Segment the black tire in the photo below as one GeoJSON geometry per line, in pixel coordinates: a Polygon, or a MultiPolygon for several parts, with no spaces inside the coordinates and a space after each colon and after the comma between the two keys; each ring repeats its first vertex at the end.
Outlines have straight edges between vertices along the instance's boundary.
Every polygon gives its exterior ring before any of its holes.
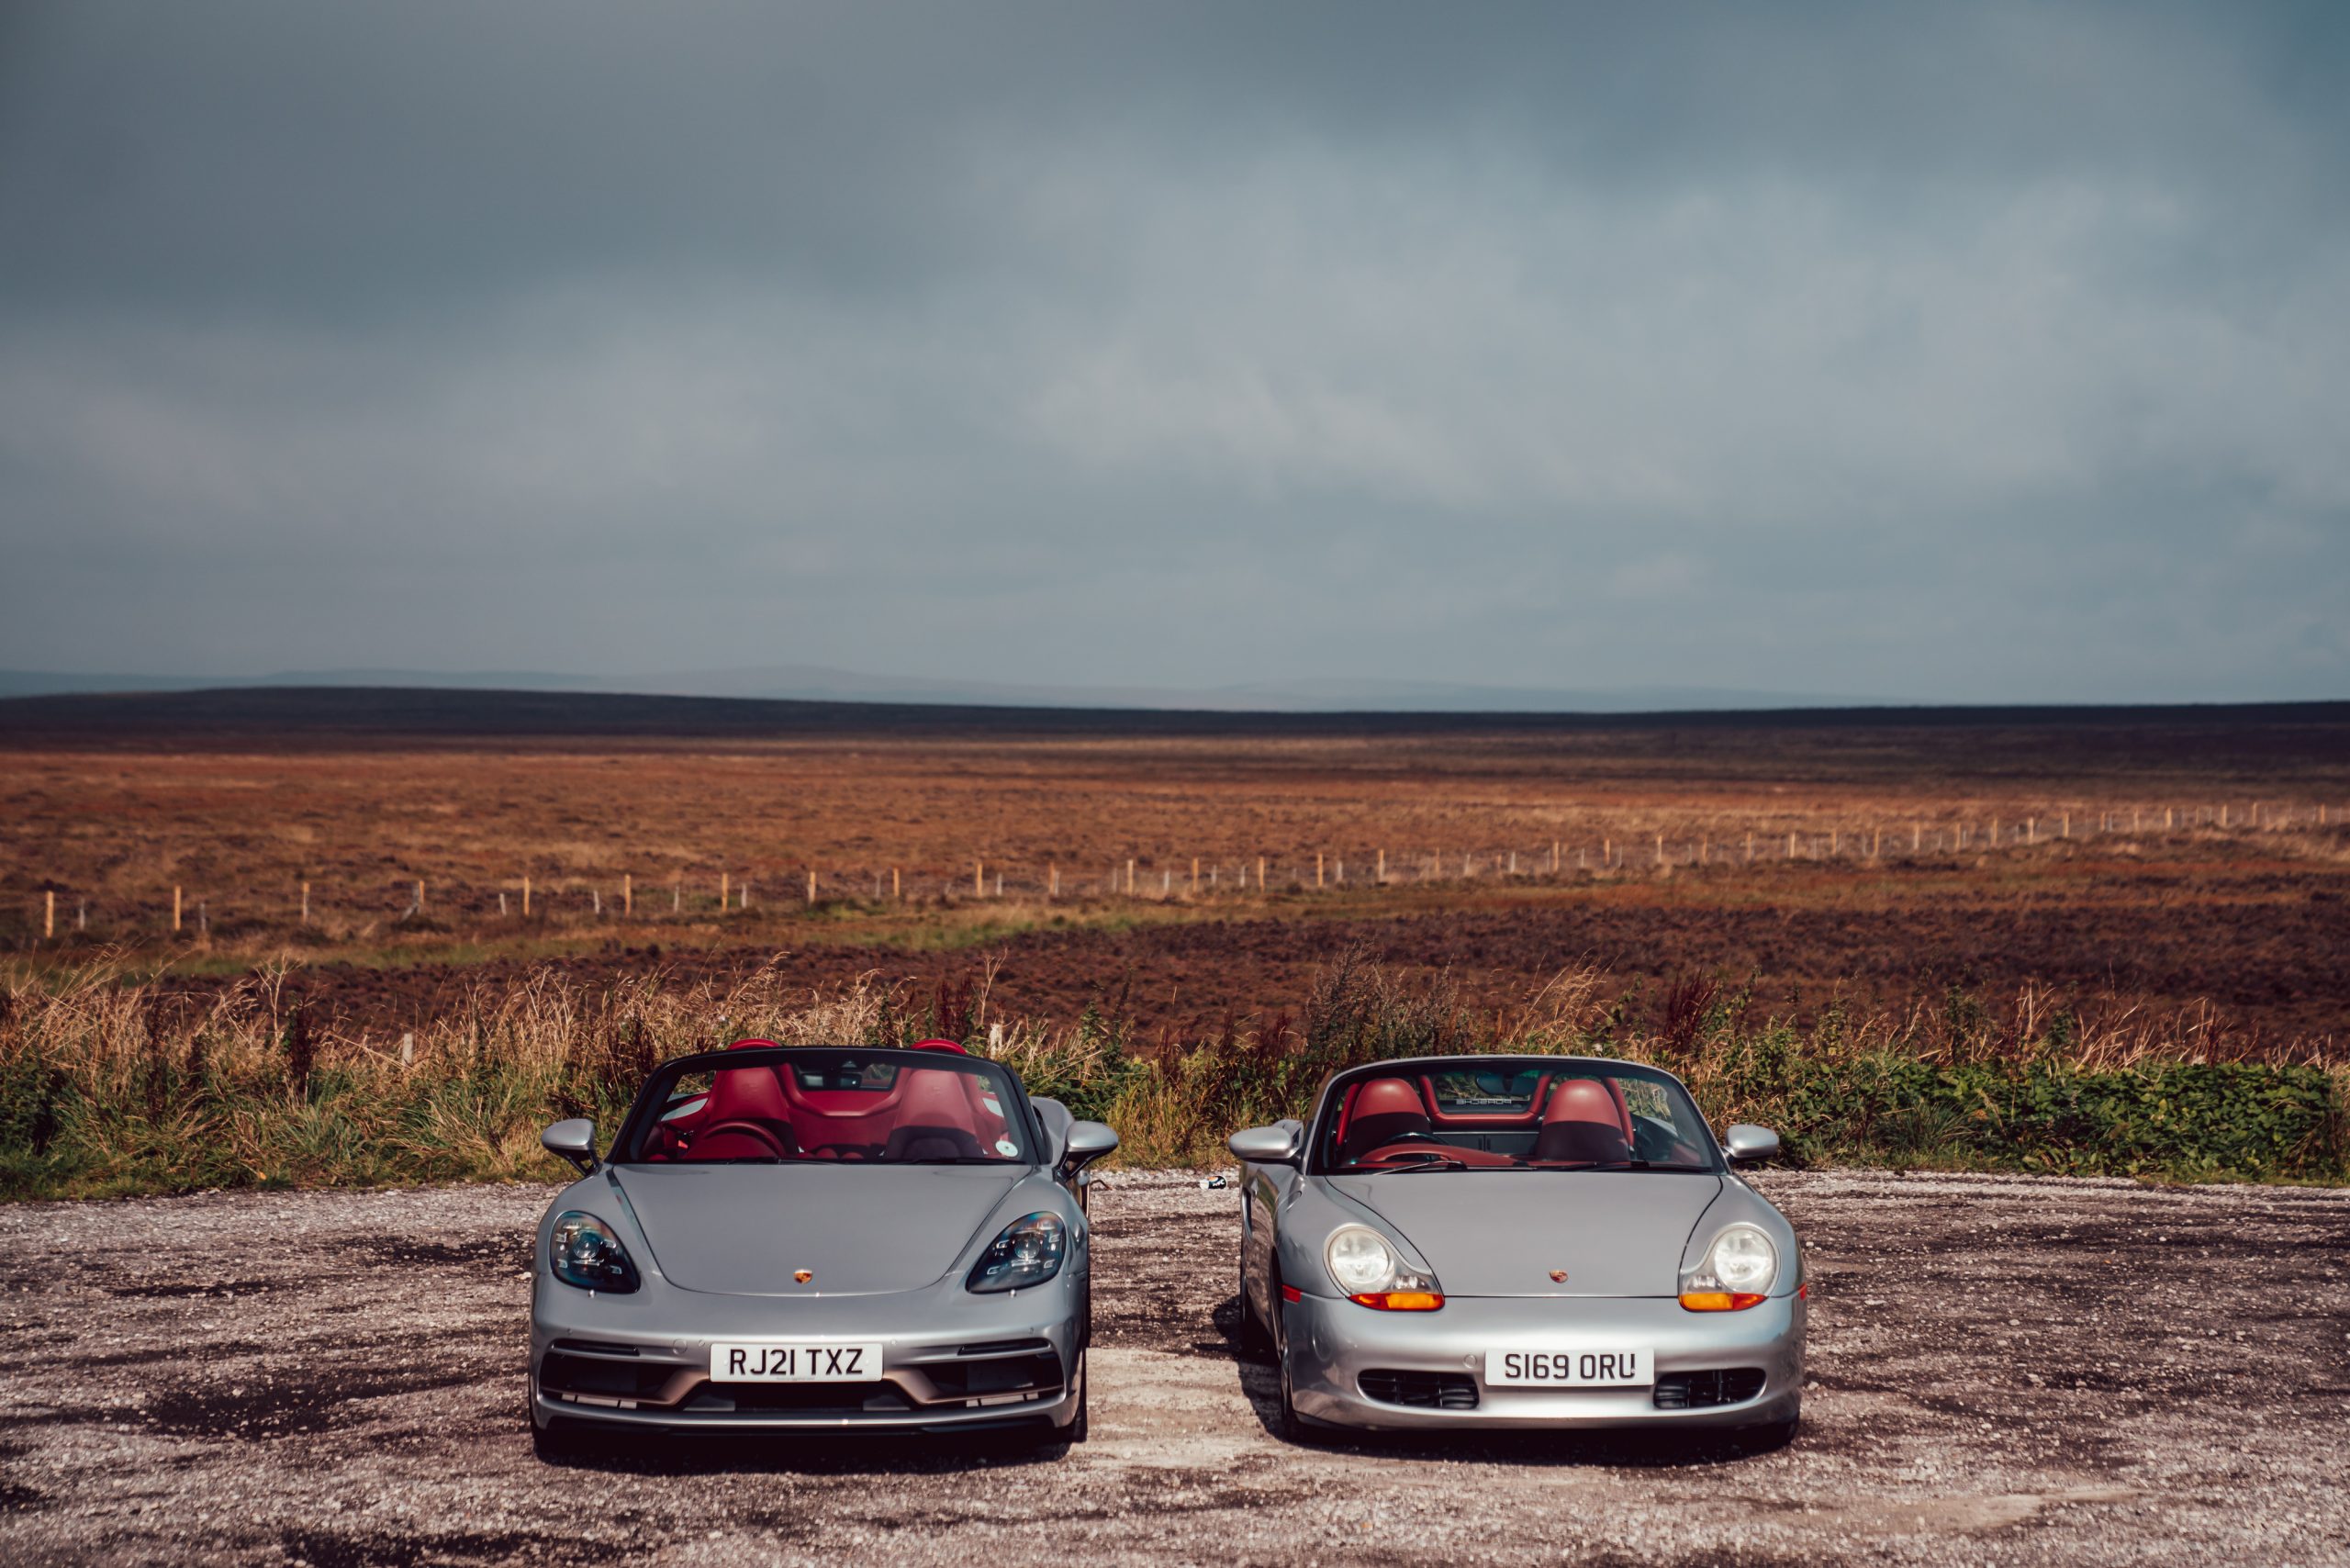
{"type": "Polygon", "coordinates": [[[1736,1431],[1734,1440],[1739,1450],[1749,1454],[1774,1451],[1788,1445],[1796,1437],[1800,1426],[1800,1412],[1782,1419],[1742,1428],[1736,1431]]]}
{"type": "Polygon", "coordinates": [[[526,1391],[526,1419],[531,1430],[534,1456],[543,1463],[560,1464],[577,1459],[588,1446],[585,1436],[565,1423],[554,1420],[542,1426],[535,1406],[526,1391]]]}
{"type": "Polygon", "coordinates": [[[1302,1416],[1294,1406],[1292,1369],[1278,1270],[1272,1277],[1268,1297],[1273,1321],[1271,1332],[1272,1354],[1278,1375],[1278,1435],[1285,1441],[1306,1446],[1316,1442],[1319,1425],[1302,1416]]]}
{"type": "Polygon", "coordinates": [[[1078,1405],[1076,1416],[1059,1433],[1059,1440],[1072,1445],[1085,1442],[1089,1436],[1089,1418],[1090,1378],[1087,1374],[1086,1357],[1081,1352],[1078,1360],[1078,1405]]]}
{"type": "Polygon", "coordinates": [[[1270,1360],[1273,1353],[1273,1339],[1262,1316],[1258,1314],[1251,1301],[1247,1260],[1247,1244],[1244,1237],[1241,1248],[1238,1272],[1239,1294],[1239,1320],[1237,1327],[1237,1347],[1240,1359],[1260,1362],[1270,1360]]]}

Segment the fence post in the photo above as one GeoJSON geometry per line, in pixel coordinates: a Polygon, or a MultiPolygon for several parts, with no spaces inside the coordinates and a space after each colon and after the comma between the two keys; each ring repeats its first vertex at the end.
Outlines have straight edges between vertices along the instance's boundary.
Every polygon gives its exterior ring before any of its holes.
{"type": "Polygon", "coordinates": [[[1324,853],[1317,850],[1315,858],[1316,868],[1315,886],[1318,890],[1325,886],[1325,872],[1324,853]]]}
{"type": "Polygon", "coordinates": [[[300,924],[306,925],[309,924],[310,916],[310,883],[305,879],[300,885],[300,924]]]}
{"type": "Polygon", "coordinates": [[[1125,891],[1130,895],[1136,891],[1136,857],[1129,857],[1126,861],[1125,873],[1125,891]]]}
{"type": "Polygon", "coordinates": [[[1664,836],[1661,832],[1655,834],[1655,846],[1656,864],[1662,868],[1666,862],[1664,836]]]}
{"type": "MultiPolygon", "coordinates": [[[[817,873],[814,868],[811,867],[806,871],[806,903],[812,907],[817,901],[818,890],[817,882],[817,873]]],[[[878,891],[878,875],[877,877],[877,893],[878,891]]]]}
{"type": "Polygon", "coordinates": [[[730,874],[722,869],[721,879],[721,888],[719,899],[720,913],[723,913],[730,903],[731,894],[730,874]]]}
{"type": "Polygon", "coordinates": [[[673,901],[672,909],[673,914],[680,913],[682,905],[682,874],[673,879],[673,901]]]}
{"type": "Polygon", "coordinates": [[[632,917],[632,875],[624,872],[622,892],[623,913],[624,918],[632,917]]]}
{"type": "Polygon", "coordinates": [[[1058,898],[1058,879],[1057,864],[1048,864],[1048,897],[1058,898]]]}
{"type": "Polygon", "coordinates": [[[983,868],[983,860],[975,859],[974,868],[974,894],[978,897],[985,897],[983,868]]]}
{"type": "Polygon", "coordinates": [[[1191,880],[1191,890],[1195,896],[1199,890],[1201,863],[1200,857],[1194,856],[1192,859],[1191,880]]]}
{"type": "Polygon", "coordinates": [[[54,934],[55,913],[55,894],[53,890],[46,890],[45,894],[44,923],[44,940],[52,938],[54,934]]]}
{"type": "Polygon", "coordinates": [[[1376,880],[1382,885],[1386,882],[1386,855],[1383,847],[1377,851],[1376,880]]]}
{"type": "Polygon", "coordinates": [[[1264,892],[1266,886],[1266,857],[1260,854],[1257,860],[1258,886],[1260,893],[1264,892]]]}
{"type": "Polygon", "coordinates": [[[505,917],[509,913],[507,893],[501,890],[497,893],[498,912],[501,918],[505,917]]]}
{"type": "Polygon", "coordinates": [[[173,929],[175,934],[183,930],[183,889],[175,884],[173,889],[173,929]]]}
{"type": "Polygon", "coordinates": [[[591,913],[599,918],[601,911],[599,888],[591,887],[591,913]]]}
{"type": "Polygon", "coordinates": [[[900,868],[893,866],[890,872],[891,896],[893,901],[902,902],[901,884],[900,868]]]}
{"type": "Polygon", "coordinates": [[[1555,874],[1561,868],[1560,842],[1554,838],[1550,846],[1550,869],[1555,874]]]}
{"type": "Polygon", "coordinates": [[[1604,835],[1602,846],[1602,862],[1603,869],[1613,864],[1611,841],[1604,835]]]}

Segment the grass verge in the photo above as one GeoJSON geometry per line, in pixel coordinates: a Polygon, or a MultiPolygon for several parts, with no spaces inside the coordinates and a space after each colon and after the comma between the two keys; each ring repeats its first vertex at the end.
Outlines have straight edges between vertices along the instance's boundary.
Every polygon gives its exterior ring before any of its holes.
{"type": "Polygon", "coordinates": [[[588,1114],[609,1132],[643,1076],[660,1059],[752,1035],[794,1043],[895,1044],[943,1034],[1014,1066],[1031,1088],[1119,1128],[1127,1164],[1222,1164],[1222,1140],[1238,1126],[1305,1113],[1325,1075],[1365,1060],[1456,1051],[1504,1050],[1636,1058],[1680,1073],[1710,1118],[1776,1126],[1795,1161],[2212,1180],[2350,1181],[2350,1084],[2341,1064],[2243,1061],[2208,1016],[2163,1021],[2088,1015],[2029,989],[1995,1009],[1963,991],[1906,1014],[1827,1015],[1800,1026],[1710,977],[1609,998],[1597,972],[1568,970],[1505,1016],[1465,1009],[1444,983],[1408,988],[1351,954],[1326,965],[1299,1014],[1228,1023],[1211,1039],[1142,1047],[1124,1023],[1091,1013],[1062,1025],[991,1016],[985,980],[923,996],[869,979],[812,994],[763,972],[732,987],[679,983],[665,973],[586,985],[548,970],[475,993],[417,1030],[397,1037],[346,1032],[296,1000],[277,968],[193,1008],[107,966],[12,980],[0,993],[0,1198],[85,1197],[185,1190],[554,1178],[563,1170],[536,1143],[547,1121],[588,1114]]]}

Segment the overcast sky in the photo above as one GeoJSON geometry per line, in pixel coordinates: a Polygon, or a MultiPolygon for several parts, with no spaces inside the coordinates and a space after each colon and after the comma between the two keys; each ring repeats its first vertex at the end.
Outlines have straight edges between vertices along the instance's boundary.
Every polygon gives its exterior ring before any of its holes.
{"type": "Polygon", "coordinates": [[[209,673],[352,666],[639,672],[785,663],[1006,680],[1180,685],[1338,677],[1595,688],[1666,683],[1957,700],[2350,697],[2350,6],[948,6],[72,4],[0,4],[0,666],[209,673]]]}

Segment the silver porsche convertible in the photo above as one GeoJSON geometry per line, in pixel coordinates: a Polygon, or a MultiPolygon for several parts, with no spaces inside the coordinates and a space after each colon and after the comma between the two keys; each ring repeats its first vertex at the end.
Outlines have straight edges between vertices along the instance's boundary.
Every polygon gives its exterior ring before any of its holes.
{"type": "Polygon", "coordinates": [[[673,1059],[652,1073],[601,1159],[588,1121],[556,1123],[543,1142],[583,1171],[550,1205],[537,1230],[529,1371],[531,1424],[542,1454],[551,1458],[593,1433],[721,1433],[764,1430],[1002,1432],[1035,1441],[1080,1441],[1086,1435],[1085,1352],[1090,1332],[1090,1251],[1081,1170],[1116,1147],[1116,1134],[1025,1091],[1011,1071],[941,1041],[909,1048],[791,1047],[749,1039],[728,1050],[673,1059]]]}
{"type": "Polygon", "coordinates": [[[1777,1153],[1775,1134],[1740,1124],[1719,1145],[1683,1085],[1666,1071],[1611,1059],[1499,1055],[1382,1061],[1332,1076],[1309,1120],[1246,1130],[1228,1141],[1244,1175],[1239,1287],[1244,1337],[1277,1361],[1283,1434],[1302,1439],[1323,1428],[1749,1428],[1763,1441],[1785,1440],[1798,1422],[1807,1293],[1797,1239],[1785,1216],[1738,1176],[1734,1166],[1777,1153]]]}

